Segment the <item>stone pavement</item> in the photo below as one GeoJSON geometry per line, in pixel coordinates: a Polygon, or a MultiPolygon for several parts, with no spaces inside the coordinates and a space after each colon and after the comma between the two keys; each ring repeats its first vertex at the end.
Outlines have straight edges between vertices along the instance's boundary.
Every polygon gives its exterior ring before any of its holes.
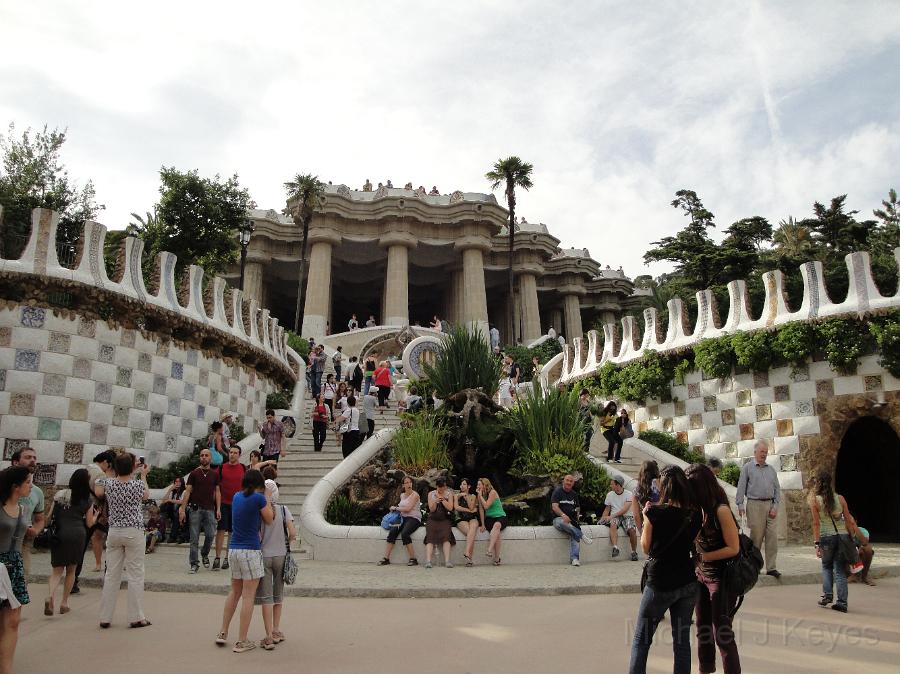
{"type": "MultiPolygon", "coordinates": [[[[301,559],[297,582],[287,590],[291,596],[324,597],[371,597],[394,598],[530,596],[545,595],[638,593],[643,556],[641,562],[631,562],[625,553],[618,560],[599,563],[586,563],[578,568],[567,565],[562,557],[559,565],[506,565],[493,567],[480,546],[476,546],[476,567],[447,569],[439,565],[428,571],[423,566],[407,568],[405,552],[396,548],[391,566],[381,567],[372,564],[320,562],[301,559]]],[[[197,575],[188,574],[188,545],[160,547],[156,553],[146,556],[146,587],[147,591],[227,593],[230,575],[228,571],[211,571],[201,568],[197,575]]],[[[778,566],[783,575],[780,581],[763,576],[761,586],[820,583],[820,561],[814,556],[812,546],[791,546],[780,549],[778,566]]],[[[900,576],[900,545],[877,545],[873,577],[900,576]]],[[[32,564],[33,581],[45,581],[49,570],[49,554],[34,554],[32,564]]],[[[100,573],[92,573],[93,557],[88,555],[81,585],[89,590],[100,587],[100,573]]]]}
{"type": "MultiPolygon", "coordinates": [[[[385,674],[428,671],[501,674],[563,671],[569,674],[626,671],[639,595],[425,599],[419,600],[287,598],[281,627],[288,639],[274,650],[235,654],[212,643],[221,621],[223,598],[206,594],[145,593],[145,613],[155,624],[139,631],[125,628],[125,592],[121,593],[112,627],[108,631],[97,628],[99,592],[92,590],[71,599],[72,613],[47,617],[42,615],[45,586],[31,585],[34,601],[24,609],[14,671],[40,673],[63,671],[119,674],[124,671],[188,671],[194,674],[218,674],[241,671],[385,674]]],[[[891,578],[874,587],[851,586],[849,615],[816,606],[819,589],[813,586],[763,587],[753,590],[736,618],[735,629],[744,673],[795,674],[836,672],[895,673],[900,655],[900,579],[891,578]]],[[[666,620],[658,627],[647,668],[654,673],[672,672],[671,633],[666,620]]],[[[262,623],[258,610],[249,629],[251,638],[262,638],[262,623]]],[[[237,638],[236,618],[229,635],[232,642],[237,638]]],[[[692,648],[693,668],[697,671],[696,644],[692,648]]],[[[423,576],[426,572],[416,569],[408,577],[423,576]]]]}

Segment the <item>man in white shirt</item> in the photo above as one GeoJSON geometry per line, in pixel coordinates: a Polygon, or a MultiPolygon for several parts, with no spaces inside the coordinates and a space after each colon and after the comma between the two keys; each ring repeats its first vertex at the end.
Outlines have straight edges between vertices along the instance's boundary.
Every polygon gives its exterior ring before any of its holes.
{"type": "Polygon", "coordinates": [[[370,316],[366,323],[366,327],[374,327],[376,326],[376,322],[374,316],[375,315],[370,315],[370,316]]]}
{"type": "Polygon", "coordinates": [[[500,335],[499,331],[496,326],[492,325],[489,330],[490,340],[491,349],[494,350],[498,349],[500,344],[500,335]]]}
{"type": "Polygon", "coordinates": [[[551,339],[555,339],[557,335],[556,331],[555,330],[552,326],[550,326],[547,332],[547,336],[551,338],[551,339]]]}
{"type": "Polygon", "coordinates": [[[628,536],[631,546],[631,561],[638,561],[638,556],[636,551],[637,543],[636,525],[634,517],[631,513],[633,497],[632,492],[624,489],[621,477],[613,477],[611,481],[612,490],[606,496],[603,515],[599,523],[609,527],[609,539],[611,547],[611,555],[614,559],[621,553],[617,545],[618,539],[618,528],[622,528],[628,536]]]}
{"type": "Polygon", "coordinates": [[[352,313],[351,318],[348,322],[348,330],[351,331],[358,329],[358,321],[356,315],[352,313]]]}

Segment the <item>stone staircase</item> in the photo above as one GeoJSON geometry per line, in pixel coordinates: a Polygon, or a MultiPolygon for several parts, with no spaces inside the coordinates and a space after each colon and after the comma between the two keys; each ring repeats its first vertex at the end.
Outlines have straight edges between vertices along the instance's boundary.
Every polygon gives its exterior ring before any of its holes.
{"type": "MultiPolygon", "coordinates": [[[[304,406],[302,420],[299,420],[297,431],[287,446],[287,455],[280,460],[278,468],[279,502],[289,507],[294,515],[299,515],[300,509],[306,496],[316,483],[343,460],[340,443],[335,432],[329,429],[324,447],[321,452],[314,452],[310,417],[312,406],[311,400],[306,400],[304,406]]],[[[375,430],[387,427],[399,427],[400,420],[396,412],[397,408],[397,401],[390,400],[390,407],[383,415],[376,412],[375,419],[375,430]]]]}
{"type": "MultiPolygon", "coordinates": [[[[626,441],[623,447],[620,457],[622,463],[613,463],[609,465],[631,478],[637,479],[638,474],[641,464],[646,460],[652,458],[631,445],[626,441]]],[[[606,440],[599,431],[595,430],[590,445],[590,454],[600,459],[606,465],[606,457],[608,444],[606,440]]]]}

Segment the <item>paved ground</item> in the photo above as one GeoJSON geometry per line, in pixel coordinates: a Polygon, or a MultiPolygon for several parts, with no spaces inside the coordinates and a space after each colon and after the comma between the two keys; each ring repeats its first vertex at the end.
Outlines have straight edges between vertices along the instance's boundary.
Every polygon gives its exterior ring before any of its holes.
{"type": "MultiPolygon", "coordinates": [[[[631,562],[624,554],[616,561],[586,564],[578,568],[567,566],[562,558],[560,565],[506,565],[494,568],[476,546],[476,567],[436,568],[427,570],[422,567],[407,568],[405,551],[395,550],[393,564],[384,568],[369,564],[301,561],[297,583],[289,591],[294,596],[325,597],[458,597],[462,591],[467,596],[516,596],[637,592],[642,562],[631,562]]],[[[219,593],[227,592],[229,575],[227,571],[210,572],[201,567],[200,574],[188,575],[187,546],[165,546],[146,558],[147,590],[219,593]]],[[[781,585],[819,582],[821,567],[810,546],[793,546],[780,549],[778,565],[783,574],[781,585]]],[[[878,545],[873,576],[900,575],[900,546],[878,545]]],[[[33,557],[32,572],[35,580],[45,580],[49,569],[49,554],[37,554],[33,557]]],[[[100,573],[92,573],[93,559],[90,555],[85,564],[84,587],[100,587],[100,573]]],[[[762,585],[776,585],[779,581],[763,576],[762,585]]]]}
{"type": "MultiPolygon", "coordinates": [[[[155,625],[135,631],[124,627],[125,592],[121,593],[116,621],[108,632],[97,628],[99,591],[91,589],[72,600],[73,611],[65,616],[42,616],[44,585],[31,586],[35,601],[25,609],[14,671],[38,673],[64,671],[118,674],[123,671],[189,671],[196,674],[244,671],[249,666],[274,674],[300,671],[322,673],[384,673],[432,671],[462,673],[621,672],[627,669],[631,631],[639,595],[477,598],[432,599],[350,599],[292,598],[287,600],[282,628],[289,639],[272,652],[257,650],[240,655],[212,644],[221,618],[222,598],[210,594],[146,593],[145,608],[155,625]]],[[[811,585],[757,588],[749,595],[735,625],[745,673],[859,672],[896,672],[900,649],[900,578],[882,580],[877,587],[851,586],[849,615],[816,607],[819,588],[811,585]]],[[[660,627],[651,655],[649,672],[671,672],[671,638],[665,621],[660,627]]],[[[258,612],[251,627],[251,636],[261,637],[262,625],[258,612]]]]}

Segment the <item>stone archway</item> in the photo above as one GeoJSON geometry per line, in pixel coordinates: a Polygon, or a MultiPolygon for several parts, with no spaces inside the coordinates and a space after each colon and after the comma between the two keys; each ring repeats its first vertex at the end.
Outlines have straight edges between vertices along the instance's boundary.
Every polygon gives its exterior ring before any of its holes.
{"type": "Polygon", "coordinates": [[[860,525],[866,528],[874,541],[889,542],[900,542],[900,492],[896,487],[896,475],[900,474],[900,437],[886,421],[873,416],[866,416],[858,419],[850,425],[842,440],[836,461],[835,484],[837,492],[844,496],[852,513],[860,525]]]}
{"type": "MultiPolygon", "coordinates": [[[[852,492],[856,487],[855,481],[865,482],[863,493],[869,493],[868,498],[876,500],[886,498],[886,493],[876,493],[874,481],[882,473],[892,478],[897,472],[890,471],[890,466],[881,464],[891,455],[860,446],[859,437],[865,437],[862,433],[873,424],[893,433],[895,438],[900,435],[900,392],[878,392],[884,401],[877,400],[875,393],[834,396],[816,399],[816,410],[819,418],[820,434],[801,440],[800,466],[805,486],[810,477],[822,471],[834,474],[841,468],[846,475],[845,479],[838,473],[838,480],[847,480],[850,484],[844,484],[843,489],[850,487],[852,492]],[[841,448],[851,428],[865,418],[858,430],[850,433],[846,447],[841,448]]],[[[896,493],[896,486],[891,484],[888,494],[896,493]]],[[[860,507],[850,503],[851,509],[858,511],[860,507]]],[[[852,495],[858,503],[861,495],[852,495]]]]}

